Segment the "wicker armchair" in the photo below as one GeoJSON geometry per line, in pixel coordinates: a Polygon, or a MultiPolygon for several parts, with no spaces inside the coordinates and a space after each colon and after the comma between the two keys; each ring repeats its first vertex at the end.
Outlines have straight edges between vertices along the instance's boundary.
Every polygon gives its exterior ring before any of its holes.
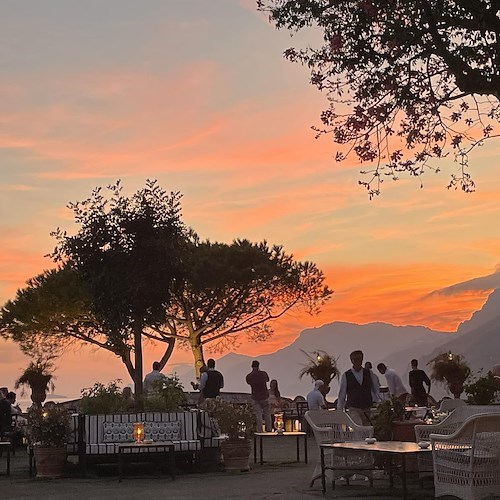
{"type": "MultiPolygon", "coordinates": [[[[310,410],[305,414],[305,418],[313,432],[318,449],[318,460],[312,476],[310,486],[314,484],[315,480],[321,478],[320,444],[351,441],[361,441],[368,437],[373,437],[373,426],[360,426],[352,420],[346,412],[337,410],[310,410]]],[[[353,451],[325,450],[326,475],[332,482],[332,486],[335,487],[335,480],[343,477],[347,479],[355,474],[359,474],[368,477],[372,487],[373,483],[372,471],[373,467],[373,458],[371,453],[367,452],[353,451]]]]}
{"type": "MultiPolygon", "coordinates": [[[[416,425],[415,430],[416,442],[425,441],[430,441],[430,434],[450,435],[459,429],[467,419],[475,415],[494,413],[500,413],[500,406],[488,405],[466,405],[458,407],[450,413],[447,417],[437,424],[416,425]]],[[[421,479],[432,476],[433,473],[432,456],[428,454],[419,454],[418,459],[419,477],[421,479]]]]}
{"type": "Polygon", "coordinates": [[[459,407],[467,405],[465,401],[460,399],[443,399],[440,404],[439,409],[439,411],[444,412],[450,412],[459,407]]]}
{"type": "Polygon", "coordinates": [[[482,414],[470,417],[456,432],[448,436],[435,434],[430,435],[434,468],[434,474],[435,496],[452,495],[465,500],[481,499],[492,494],[498,494],[500,490],[500,414],[482,414]]]}

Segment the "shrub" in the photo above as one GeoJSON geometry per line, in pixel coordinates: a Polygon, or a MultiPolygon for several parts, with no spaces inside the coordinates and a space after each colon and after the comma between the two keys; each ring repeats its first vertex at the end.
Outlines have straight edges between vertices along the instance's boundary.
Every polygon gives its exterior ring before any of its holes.
{"type": "Polygon", "coordinates": [[[154,383],[151,391],[145,396],[144,405],[145,410],[164,411],[176,411],[183,405],[186,403],[187,399],[182,386],[176,374],[164,378],[154,383]]]}
{"type": "Polygon", "coordinates": [[[118,379],[111,382],[107,385],[97,382],[91,388],[86,388],[81,391],[82,397],[80,404],[80,409],[83,413],[92,414],[101,414],[114,413],[123,410],[123,399],[120,388],[117,384],[122,381],[118,379]]]}
{"type": "Polygon", "coordinates": [[[383,441],[388,440],[392,440],[393,435],[392,425],[394,421],[402,421],[404,417],[404,404],[398,399],[392,396],[392,398],[381,403],[377,407],[377,412],[372,420],[374,428],[374,434],[376,438],[383,441]]]}
{"type": "Polygon", "coordinates": [[[226,402],[219,397],[212,399],[207,399],[205,403],[207,411],[211,417],[217,419],[221,433],[228,435],[229,440],[233,441],[238,440],[248,440],[253,436],[255,427],[255,416],[253,411],[246,405],[236,407],[226,402]]]}
{"type": "Polygon", "coordinates": [[[34,446],[60,448],[66,446],[70,431],[70,421],[66,409],[55,406],[48,406],[41,408],[34,405],[28,410],[28,431],[30,439],[34,446]]]}
{"type": "Polygon", "coordinates": [[[496,377],[490,372],[486,376],[472,377],[470,383],[464,384],[464,390],[468,396],[467,403],[477,405],[490,405],[496,401],[497,395],[500,391],[500,379],[496,377]]]}

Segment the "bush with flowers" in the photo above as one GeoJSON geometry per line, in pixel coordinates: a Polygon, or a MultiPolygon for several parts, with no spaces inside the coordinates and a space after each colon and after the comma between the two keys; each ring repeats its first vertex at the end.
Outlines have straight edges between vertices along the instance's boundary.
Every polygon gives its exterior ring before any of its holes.
{"type": "Polygon", "coordinates": [[[70,432],[70,423],[68,414],[66,409],[56,406],[48,406],[41,408],[32,405],[28,412],[28,429],[29,437],[33,446],[55,448],[61,448],[66,446],[70,432]]]}

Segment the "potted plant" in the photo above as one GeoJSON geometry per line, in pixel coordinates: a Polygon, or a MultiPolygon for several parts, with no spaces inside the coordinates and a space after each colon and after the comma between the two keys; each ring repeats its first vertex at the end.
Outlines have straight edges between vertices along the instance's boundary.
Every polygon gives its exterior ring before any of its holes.
{"type": "Polygon", "coordinates": [[[29,386],[31,390],[31,398],[34,405],[40,407],[45,400],[46,396],[48,390],[52,391],[54,390],[53,375],[53,364],[49,359],[45,360],[39,359],[37,361],[31,362],[21,375],[15,382],[15,389],[22,387],[21,395],[25,395],[24,388],[29,386]]]}
{"type": "Polygon", "coordinates": [[[427,363],[427,364],[431,366],[431,379],[442,383],[446,383],[450,393],[454,396],[455,399],[459,399],[464,389],[464,382],[469,376],[471,371],[469,366],[463,357],[464,356],[453,354],[450,350],[449,352],[440,354],[427,363]]]}
{"type": "Polygon", "coordinates": [[[323,391],[323,395],[327,395],[330,389],[330,384],[333,379],[340,374],[340,373],[337,367],[337,360],[324,351],[315,351],[311,353],[308,353],[302,350],[303,353],[308,357],[309,361],[300,372],[299,376],[301,380],[304,375],[310,376],[313,381],[320,380],[324,381],[323,391]]]}
{"type": "Polygon", "coordinates": [[[66,446],[70,432],[70,421],[66,410],[55,405],[40,407],[33,405],[28,412],[28,434],[36,462],[37,477],[61,477],[66,460],[67,450],[66,446]]]}
{"type": "Polygon", "coordinates": [[[497,396],[500,392],[500,378],[494,376],[492,372],[488,372],[486,376],[473,377],[470,382],[464,385],[465,392],[468,396],[467,403],[474,405],[490,405],[497,401],[497,396]]]}
{"type": "Polygon", "coordinates": [[[215,419],[216,423],[220,430],[221,435],[227,438],[221,444],[221,449],[226,470],[237,470],[246,471],[250,469],[249,460],[251,452],[251,439],[253,435],[255,427],[255,417],[253,411],[246,405],[242,405],[234,406],[218,397],[206,400],[205,407],[211,418],[215,419]]]}
{"type": "Polygon", "coordinates": [[[392,396],[391,398],[381,403],[377,407],[377,411],[372,420],[374,428],[374,435],[378,440],[385,441],[389,441],[395,439],[394,433],[397,432],[395,426],[395,422],[402,422],[404,418],[404,404],[398,399],[392,396]]]}

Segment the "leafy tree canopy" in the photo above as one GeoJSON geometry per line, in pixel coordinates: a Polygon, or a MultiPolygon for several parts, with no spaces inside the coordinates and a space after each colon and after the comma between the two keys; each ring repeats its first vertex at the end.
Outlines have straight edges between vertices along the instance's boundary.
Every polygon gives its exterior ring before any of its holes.
{"type": "Polygon", "coordinates": [[[325,128],[315,129],[319,135],[328,133],[341,147],[335,158],[340,161],[353,152],[361,163],[369,163],[370,167],[361,173],[368,175],[360,183],[368,190],[370,197],[379,194],[384,175],[395,180],[402,171],[418,177],[431,167],[429,160],[453,154],[459,166],[447,187],[472,192],[476,186],[467,169],[469,151],[495,134],[494,127],[500,119],[500,2],[494,0],[257,0],[258,8],[269,13],[270,20],[276,27],[296,31],[313,26],[318,28],[323,36],[323,45],[317,48],[289,49],[284,52],[287,59],[307,66],[311,72],[311,83],[327,94],[330,106],[320,115],[325,128]]]}
{"type": "MultiPolygon", "coordinates": [[[[222,350],[234,345],[239,335],[243,333],[251,340],[264,342],[272,333],[271,320],[277,319],[293,308],[301,308],[311,314],[316,314],[332,293],[324,283],[324,275],[312,262],[298,262],[280,246],[269,246],[266,242],[252,243],[247,240],[236,240],[230,244],[201,241],[193,234],[184,258],[186,273],[184,281],[173,293],[173,298],[167,311],[168,320],[166,326],[173,337],[192,350],[197,370],[203,365],[203,348],[208,345],[213,351],[222,350]]],[[[163,334],[168,331],[164,327],[163,334]]]]}
{"type": "Polygon", "coordinates": [[[177,341],[192,350],[197,370],[204,364],[203,348],[208,345],[220,350],[234,344],[242,333],[256,341],[267,339],[272,332],[269,322],[298,307],[311,314],[316,314],[333,292],[324,284],[324,275],[312,262],[298,262],[280,246],[237,240],[230,244],[201,241],[193,231],[187,231],[180,219],[180,194],[168,195],[152,181],[130,198],[123,197],[119,183],[110,187],[111,197],[106,199],[98,188],[88,200],[70,205],[80,229],[74,237],[59,230],[54,233],[59,242],[53,256],[61,267],[43,273],[29,281],[26,287],[18,291],[15,299],[6,303],[0,315],[0,334],[17,342],[28,352],[50,344],[62,348],[74,342],[83,342],[109,351],[120,357],[135,383],[136,400],[142,401],[142,339],[166,343],[166,348],[160,362],[161,368],[166,364],[177,341]]]}

